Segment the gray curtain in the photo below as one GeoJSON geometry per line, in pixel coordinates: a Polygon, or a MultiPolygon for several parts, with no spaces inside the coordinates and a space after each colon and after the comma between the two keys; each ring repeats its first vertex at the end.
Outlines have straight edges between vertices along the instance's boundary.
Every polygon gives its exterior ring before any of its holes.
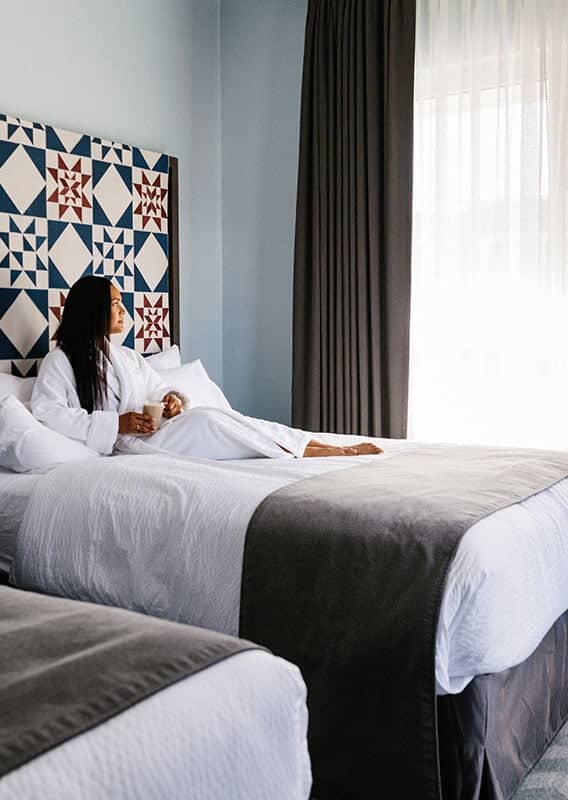
{"type": "Polygon", "coordinates": [[[302,99],[294,276],[293,371],[292,407],[293,425],[309,429],[393,437],[406,436],[408,380],[410,293],[413,84],[414,74],[415,0],[309,0],[306,27],[302,99]]]}

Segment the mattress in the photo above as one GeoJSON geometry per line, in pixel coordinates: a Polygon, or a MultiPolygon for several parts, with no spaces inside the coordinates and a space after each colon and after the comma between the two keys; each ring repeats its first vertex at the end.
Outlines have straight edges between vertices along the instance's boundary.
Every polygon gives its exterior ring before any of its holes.
{"type": "MultiPolygon", "coordinates": [[[[120,606],[237,635],[242,557],[247,525],[257,505],[268,493],[291,482],[332,469],[354,468],[364,460],[374,459],[379,470],[381,462],[418,445],[403,440],[376,440],[385,450],[384,456],[291,460],[252,459],[235,462],[214,462],[158,456],[115,456],[110,463],[56,468],[42,482],[33,514],[28,514],[19,537],[16,571],[17,585],[55,594],[120,606]]],[[[568,479],[550,489],[480,521],[463,538],[449,573],[437,635],[436,676],[438,693],[459,693],[478,673],[497,672],[520,663],[531,654],[554,622],[568,607],[568,479]]],[[[357,438],[318,434],[317,438],[338,442],[357,438]]]]}
{"type": "Polygon", "coordinates": [[[106,722],[66,742],[7,775],[0,782],[0,800],[104,800],[114,797],[160,800],[164,798],[206,798],[212,800],[266,800],[307,800],[312,782],[306,739],[307,719],[304,684],[296,667],[263,651],[254,650],[238,654],[159,692],[106,722]]]}

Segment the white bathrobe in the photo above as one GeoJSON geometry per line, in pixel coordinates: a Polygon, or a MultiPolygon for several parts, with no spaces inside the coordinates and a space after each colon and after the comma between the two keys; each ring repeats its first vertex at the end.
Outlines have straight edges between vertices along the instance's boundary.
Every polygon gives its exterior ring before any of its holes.
{"type": "Polygon", "coordinates": [[[168,392],[176,393],[185,403],[187,399],[173,386],[166,386],[157,372],[150,367],[142,356],[131,349],[110,344],[110,361],[107,372],[108,392],[103,408],[89,413],[80,406],[73,370],[65,353],[58,347],[44,358],[32,393],[31,406],[33,415],[47,426],[72,439],[80,441],[97,452],[106,455],[114,451],[140,454],[158,451],[199,458],[230,459],[257,457],[301,457],[311,437],[308,433],[279,424],[247,417],[237,412],[204,407],[185,408],[181,414],[170,420],[163,420],[159,429],[151,435],[118,435],[118,416],[131,410],[141,412],[145,401],[161,401],[168,392]]]}

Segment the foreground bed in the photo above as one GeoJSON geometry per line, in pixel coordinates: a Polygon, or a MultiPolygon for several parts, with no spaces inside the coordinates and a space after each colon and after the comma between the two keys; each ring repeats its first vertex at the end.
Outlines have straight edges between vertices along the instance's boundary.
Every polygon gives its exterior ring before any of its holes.
{"type": "Polygon", "coordinates": [[[3,712],[0,728],[0,799],[59,800],[123,797],[151,798],[180,797],[259,799],[272,798],[308,800],[311,775],[305,738],[307,722],[305,690],[297,669],[286,662],[238,640],[121,611],[0,587],[0,704],[3,712]]]}
{"type": "MultiPolygon", "coordinates": [[[[253,606],[267,610],[262,627],[251,626],[249,617],[245,632],[301,665],[308,684],[311,707],[311,748],[319,798],[374,797],[387,788],[389,798],[410,797],[406,781],[411,775],[412,797],[439,797],[438,750],[442,758],[442,783],[449,798],[507,798],[566,717],[563,670],[550,669],[566,658],[562,621],[544,642],[543,638],[568,607],[568,482],[564,480],[471,526],[454,554],[437,622],[436,659],[425,654],[421,680],[426,681],[425,705],[429,708],[417,735],[414,724],[400,730],[392,723],[399,675],[388,673],[378,680],[389,652],[389,637],[373,653],[369,662],[369,692],[381,686],[389,703],[381,706],[381,695],[372,700],[362,691],[356,696],[357,677],[342,676],[339,692],[321,706],[314,705],[312,654],[296,645],[314,638],[308,613],[313,605],[308,592],[301,604],[301,593],[289,588],[277,596],[279,568],[273,565],[262,572],[265,594],[255,606],[255,588],[248,597],[253,606]],[[496,714],[490,700],[497,692],[512,697],[519,718],[510,725],[511,717],[496,714]],[[319,729],[338,719],[345,739],[334,737],[331,751],[323,738],[324,758],[319,750],[319,729]],[[284,603],[289,622],[300,612],[300,626],[290,625],[292,646],[282,640],[278,605],[284,603]],[[440,717],[440,749],[436,742],[435,683],[440,717]],[[512,735],[517,750],[504,749],[494,743],[512,735]],[[424,752],[408,749],[409,730],[424,752]],[[371,708],[371,727],[357,724],[371,708]],[[346,716],[342,724],[340,710],[342,694],[346,698],[346,716]],[[522,715],[523,702],[531,709],[531,724],[522,715]],[[405,769],[388,771],[389,765],[403,762],[405,769]],[[547,678],[533,678],[546,664],[547,678]],[[494,679],[477,678],[492,672],[494,679]]],[[[250,541],[250,523],[266,496],[298,486],[300,494],[318,475],[341,469],[345,476],[368,462],[376,468],[376,498],[383,496],[381,469],[417,448],[410,443],[382,442],[386,456],[374,459],[252,460],[225,464],[162,457],[115,457],[111,461],[59,468],[36,481],[18,538],[15,577],[22,586],[114,604],[235,634],[238,632],[244,543],[250,541]]],[[[318,568],[308,568],[302,577],[315,599],[318,568]]],[[[358,521],[338,503],[335,512],[346,530],[358,521]]],[[[356,596],[360,589],[356,579],[344,587],[344,598],[356,596]]],[[[329,652],[330,636],[321,651],[336,672],[335,652],[329,652]]],[[[556,473],[559,478],[568,471],[560,455],[556,473]]],[[[410,694],[405,691],[400,700],[414,708],[410,694]]]]}

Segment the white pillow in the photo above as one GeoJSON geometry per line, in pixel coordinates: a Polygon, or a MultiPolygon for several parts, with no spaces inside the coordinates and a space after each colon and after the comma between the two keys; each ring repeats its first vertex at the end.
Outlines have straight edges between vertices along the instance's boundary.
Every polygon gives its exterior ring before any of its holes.
{"type": "Polygon", "coordinates": [[[0,466],[19,472],[44,469],[56,464],[99,457],[99,455],[81,443],[70,439],[46,427],[36,420],[18,399],[12,395],[0,400],[0,466]]]}
{"type": "Polygon", "coordinates": [[[22,378],[14,376],[10,374],[0,373],[0,399],[12,394],[19,400],[23,402],[28,402],[30,401],[35,378],[22,378]]]}
{"type": "Polygon", "coordinates": [[[191,408],[198,406],[207,406],[231,411],[231,405],[220,388],[211,380],[201,362],[197,359],[176,369],[157,370],[163,381],[169,389],[178,390],[186,397],[186,407],[191,408]]]}
{"type": "Polygon", "coordinates": [[[181,358],[179,349],[177,345],[173,345],[173,346],[164,351],[146,356],[145,360],[153,369],[158,370],[173,369],[181,366],[181,358]]]}

